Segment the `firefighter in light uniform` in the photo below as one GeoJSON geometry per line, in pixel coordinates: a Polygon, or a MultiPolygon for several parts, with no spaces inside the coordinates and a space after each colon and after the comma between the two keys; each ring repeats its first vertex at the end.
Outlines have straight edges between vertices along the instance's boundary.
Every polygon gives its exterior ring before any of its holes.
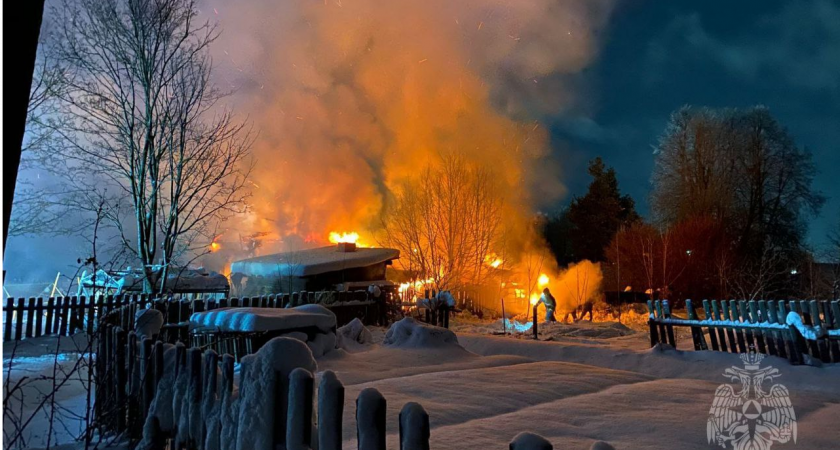
{"type": "Polygon", "coordinates": [[[545,322],[557,322],[554,314],[556,307],[556,301],[550,292],[548,288],[545,288],[537,304],[538,305],[541,303],[545,305],[546,311],[545,322]]]}

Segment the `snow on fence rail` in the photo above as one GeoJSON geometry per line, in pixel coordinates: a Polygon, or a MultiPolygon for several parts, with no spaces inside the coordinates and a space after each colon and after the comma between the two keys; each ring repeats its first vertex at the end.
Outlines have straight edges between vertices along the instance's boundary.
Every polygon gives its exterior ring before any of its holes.
{"type": "Polygon", "coordinates": [[[677,347],[677,341],[673,327],[690,327],[694,350],[709,350],[706,337],[711,344],[711,350],[738,353],[744,353],[752,349],[758,352],[788,358],[792,364],[802,364],[813,358],[825,362],[840,362],[840,301],[794,300],[703,300],[703,314],[702,319],[691,300],[686,300],[687,318],[678,318],[672,315],[668,300],[654,301],[648,300],[649,324],[651,346],[661,343],[677,347]]]}
{"type": "Polygon", "coordinates": [[[165,324],[177,329],[176,325],[187,321],[192,313],[224,307],[283,307],[314,303],[324,304],[337,315],[340,326],[358,316],[367,325],[384,323],[386,311],[385,304],[389,299],[390,294],[385,294],[377,301],[371,299],[366,291],[336,291],[308,292],[304,291],[290,294],[276,294],[257,297],[185,300],[153,297],[148,295],[112,295],[93,298],[80,297],[22,298],[8,298],[4,307],[3,340],[7,341],[51,335],[68,336],[79,330],[93,335],[95,324],[103,317],[115,311],[120,311],[119,324],[125,329],[133,329],[134,313],[140,309],[155,308],[164,313],[165,324]],[[132,305],[127,309],[121,307],[132,305]]]}

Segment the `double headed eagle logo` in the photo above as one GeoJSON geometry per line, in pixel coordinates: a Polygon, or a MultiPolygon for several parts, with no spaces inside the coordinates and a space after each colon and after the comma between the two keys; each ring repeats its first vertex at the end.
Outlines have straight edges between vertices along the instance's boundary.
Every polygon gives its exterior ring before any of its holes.
{"type": "Polygon", "coordinates": [[[774,442],[788,443],[792,438],[795,443],[798,435],[795,413],[790,401],[788,389],[784,385],[774,384],[765,392],[764,386],[780,376],[779,371],[771,366],[761,368],[759,364],[765,356],[752,350],[740,356],[745,368],[733,366],[725,370],[724,375],[732,381],[741,381],[741,388],[738,392],[731,384],[723,384],[716,389],[714,401],[710,409],[707,424],[707,434],[708,442],[726,448],[731,443],[733,450],[769,450],[774,442]]]}

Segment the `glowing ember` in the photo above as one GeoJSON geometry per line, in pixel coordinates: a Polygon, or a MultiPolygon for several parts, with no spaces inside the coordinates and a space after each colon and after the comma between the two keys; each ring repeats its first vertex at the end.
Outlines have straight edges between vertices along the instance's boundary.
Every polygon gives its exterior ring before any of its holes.
{"type": "Polygon", "coordinates": [[[215,252],[219,250],[221,247],[219,243],[214,241],[215,242],[211,242],[210,246],[210,250],[211,252],[215,252]]]}
{"type": "Polygon", "coordinates": [[[540,295],[536,293],[532,293],[530,297],[530,303],[532,306],[537,304],[538,300],[539,302],[540,295]]]}

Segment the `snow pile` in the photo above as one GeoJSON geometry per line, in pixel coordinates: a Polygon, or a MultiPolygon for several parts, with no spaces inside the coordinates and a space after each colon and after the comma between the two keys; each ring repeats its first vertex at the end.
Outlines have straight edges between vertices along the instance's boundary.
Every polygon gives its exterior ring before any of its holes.
{"type": "Polygon", "coordinates": [[[791,311],[787,314],[786,321],[786,325],[795,327],[804,338],[808,340],[816,340],[826,333],[823,328],[819,326],[808,326],[803,323],[802,318],[799,313],[791,311]]]}
{"type": "Polygon", "coordinates": [[[336,323],[336,317],[330,310],[320,305],[310,304],[292,308],[221,308],[210,311],[195,313],[190,317],[190,329],[208,328],[215,330],[241,332],[248,332],[294,330],[310,327],[315,327],[324,332],[329,332],[335,329],[336,323]]]}
{"type": "Polygon", "coordinates": [[[505,321],[505,330],[515,331],[521,333],[527,332],[531,330],[533,326],[533,322],[529,322],[521,323],[515,319],[512,320],[508,319],[499,319],[505,321]]]}
{"type": "Polygon", "coordinates": [[[338,346],[346,350],[356,350],[363,346],[369,345],[373,343],[373,337],[371,332],[358,318],[354,318],[351,322],[337,329],[338,346]]]}
{"type": "Polygon", "coordinates": [[[418,322],[410,317],[406,317],[392,325],[387,332],[383,344],[386,346],[398,348],[438,348],[454,346],[458,346],[458,340],[455,334],[450,330],[418,322]]]}
{"type": "Polygon", "coordinates": [[[159,335],[164,322],[163,315],[160,311],[153,309],[146,309],[144,310],[137,310],[135,317],[135,331],[140,341],[144,338],[153,338],[153,336],[159,335]]]}

